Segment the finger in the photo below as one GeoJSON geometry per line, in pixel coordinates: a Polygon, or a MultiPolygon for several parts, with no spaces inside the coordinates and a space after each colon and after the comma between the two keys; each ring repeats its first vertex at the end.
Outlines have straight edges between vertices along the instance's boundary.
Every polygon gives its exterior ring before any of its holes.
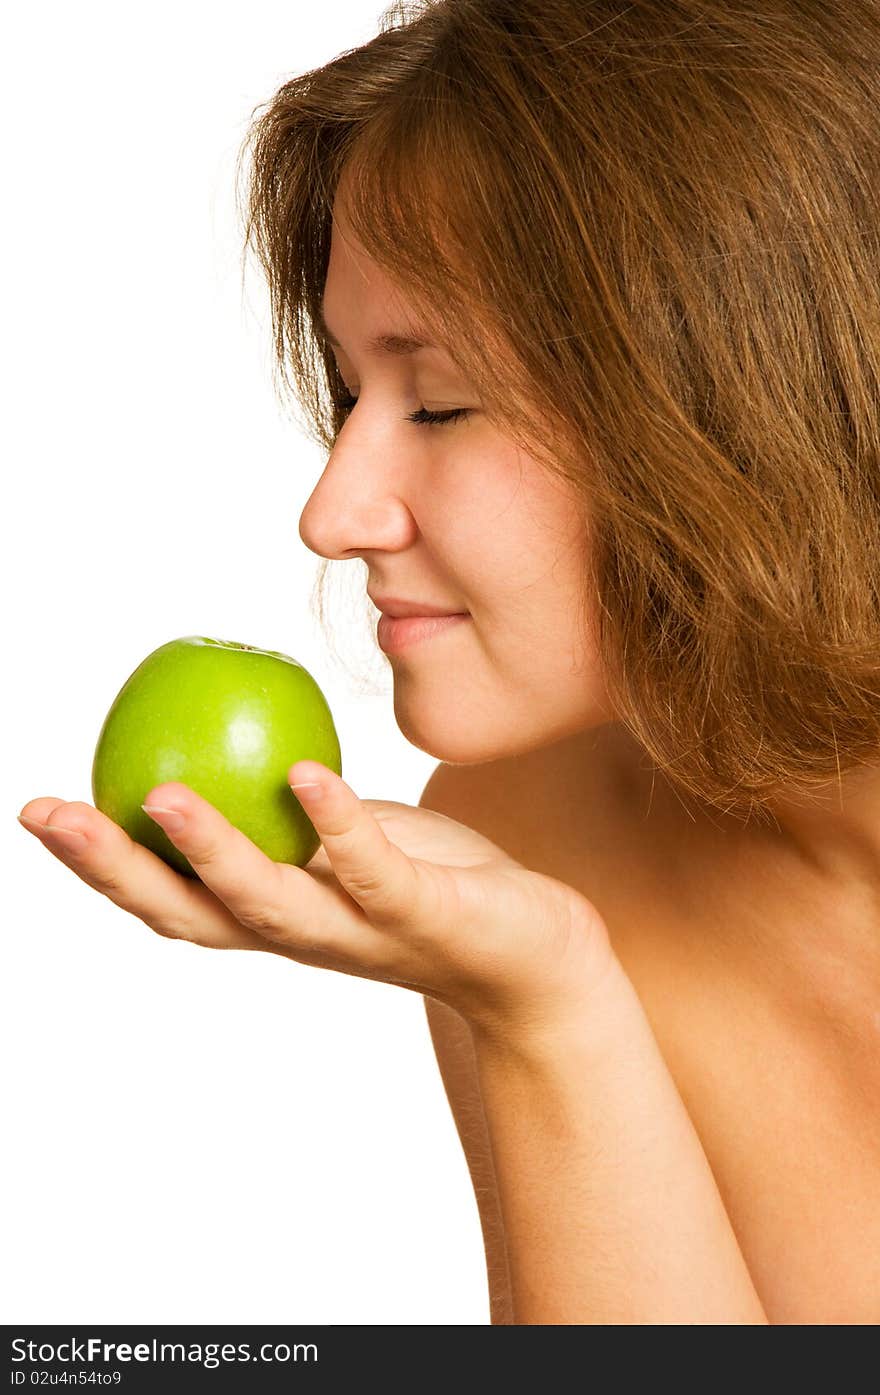
{"type": "Polygon", "coordinates": [[[416,920],[425,892],[424,882],[417,865],[395,844],[390,841],[372,813],[336,773],[314,761],[299,761],[288,770],[288,780],[319,836],[334,873],[342,887],[357,902],[374,925],[396,926],[416,920]]]}
{"type": "Polygon", "coordinates": [[[51,797],[42,797],[26,803],[18,819],[64,864],[88,885],[165,937],[187,940],[206,947],[253,949],[266,947],[260,937],[238,924],[234,916],[200,882],[185,878],[145,847],[131,839],[119,825],[91,805],[81,802],[67,802],[51,797]],[[71,831],[76,835],[72,843],[57,830],[71,831]]]}
{"type": "Polygon", "coordinates": [[[244,926],[261,934],[275,935],[297,907],[290,883],[301,877],[303,893],[307,894],[309,875],[294,866],[273,861],[215,807],[191,788],[178,782],[171,782],[152,788],[142,807],[164,831],[176,848],[185,855],[199,878],[244,926]]]}
{"type": "MultiPolygon", "coordinates": [[[[143,806],[190,862],[199,877],[245,926],[273,939],[296,946],[307,933],[311,946],[331,932],[327,899],[317,900],[311,877],[296,866],[274,862],[206,800],[184,784],[170,783],[153,788],[143,806]]],[[[342,889],[358,903],[372,923],[395,923],[412,915],[415,868],[402,851],[388,840],[378,823],[346,784],[330,770],[314,762],[298,762],[287,774],[307,777],[317,787],[295,789],[321,840],[334,874],[342,889]]]]}

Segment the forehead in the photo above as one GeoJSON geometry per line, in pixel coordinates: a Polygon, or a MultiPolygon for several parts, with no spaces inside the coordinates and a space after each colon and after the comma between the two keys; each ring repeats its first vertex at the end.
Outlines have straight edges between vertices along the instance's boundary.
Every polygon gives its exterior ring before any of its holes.
{"type": "MultiPolygon", "coordinates": [[[[425,338],[391,331],[386,331],[369,337],[367,344],[368,351],[373,354],[383,353],[398,356],[410,355],[425,349],[438,347],[425,338]]],[[[331,332],[326,320],[323,305],[318,310],[318,322],[327,340],[338,349],[344,348],[338,338],[331,332]]]]}
{"type": "Polygon", "coordinates": [[[337,217],[338,203],[335,207],[331,235],[331,249],[323,300],[318,313],[318,324],[328,341],[336,348],[343,348],[338,336],[345,322],[345,334],[351,333],[354,339],[363,340],[370,354],[412,355],[423,350],[440,348],[430,337],[426,329],[416,324],[415,315],[402,292],[356,240],[344,218],[337,217]]]}
{"type": "Polygon", "coordinates": [[[404,295],[383,268],[373,259],[358,240],[337,198],[333,214],[329,263],[326,277],[325,292],[338,285],[340,294],[373,308],[388,308],[407,312],[404,295]]]}

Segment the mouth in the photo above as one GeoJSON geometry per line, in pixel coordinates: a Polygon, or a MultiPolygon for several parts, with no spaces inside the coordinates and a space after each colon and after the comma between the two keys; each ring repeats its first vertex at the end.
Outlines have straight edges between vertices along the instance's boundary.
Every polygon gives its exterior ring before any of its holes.
{"type": "Polygon", "coordinates": [[[411,616],[395,618],[383,613],[380,618],[377,629],[377,640],[380,647],[386,654],[394,654],[415,644],[427,641],[449,631],[470,618],[469,613],[456,613],[439,616],[411,616]]]}

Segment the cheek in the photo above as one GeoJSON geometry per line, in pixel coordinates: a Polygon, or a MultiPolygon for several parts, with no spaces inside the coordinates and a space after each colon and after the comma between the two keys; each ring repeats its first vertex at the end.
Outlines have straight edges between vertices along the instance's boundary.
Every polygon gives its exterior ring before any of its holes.
{"type": "Polygon", "coordinates": [[[613,718],[594,654],[576,643],[573,626],[556,630],[525,620],[495,624],[476,615],[430,651],[430,646],[397,661],[394,685],[394,713],[401,732],[410,743],[441,761],[467,765],[509,759],[552,745],[572,735],[600,727],[613,718]]]}
{"type": "Polygon", "coordinates": [[[564,519],[535,510],[511,508],[498,514],[492,524],[471,540],[472,565],[483,594],[497,618],[505,618],[517,631],[569,647],[573,631],[584,624],[580,618],[587,602],[588,578],[582,528],[573,528],[570,516],[564,519]]]}
{"type": "Polygon", "coordinates": [[[476,619],[496,624],[535,641],[550,630],[555,648],[561,644],[571,651],[567,615],[579,616],[583,607],[588,539],[582,502],[567,483],[550,477],[546,471],[506,441],[494,449],[474,434],[474,443],[465,450],[459,444],[450,447],[450,455],[431,470],[423,493],[414,499],[421,534],[476,619]]]}

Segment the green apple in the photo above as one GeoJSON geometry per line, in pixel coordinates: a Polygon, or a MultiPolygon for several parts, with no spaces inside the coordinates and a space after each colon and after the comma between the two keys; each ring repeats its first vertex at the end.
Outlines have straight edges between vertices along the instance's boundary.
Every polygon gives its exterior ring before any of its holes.
{"type": "Polygon", "coordinates": [[[92,792],[95,806],[175,869],[192,878],[196,875],[189,862],[141,807],[152,788],[167,781],[181,781],[207,800],[273,860],[304,866],[319,848],[320,838],[287,783],[287,771],[296,760],[314,759],[342,776],[340,745],[330,710],[320,687],[304,667],[285,654],[235,642],[192,636],[171,640],[148,655],[132,673],[115,698],[99,734],[92,767],[92,792]]]}

